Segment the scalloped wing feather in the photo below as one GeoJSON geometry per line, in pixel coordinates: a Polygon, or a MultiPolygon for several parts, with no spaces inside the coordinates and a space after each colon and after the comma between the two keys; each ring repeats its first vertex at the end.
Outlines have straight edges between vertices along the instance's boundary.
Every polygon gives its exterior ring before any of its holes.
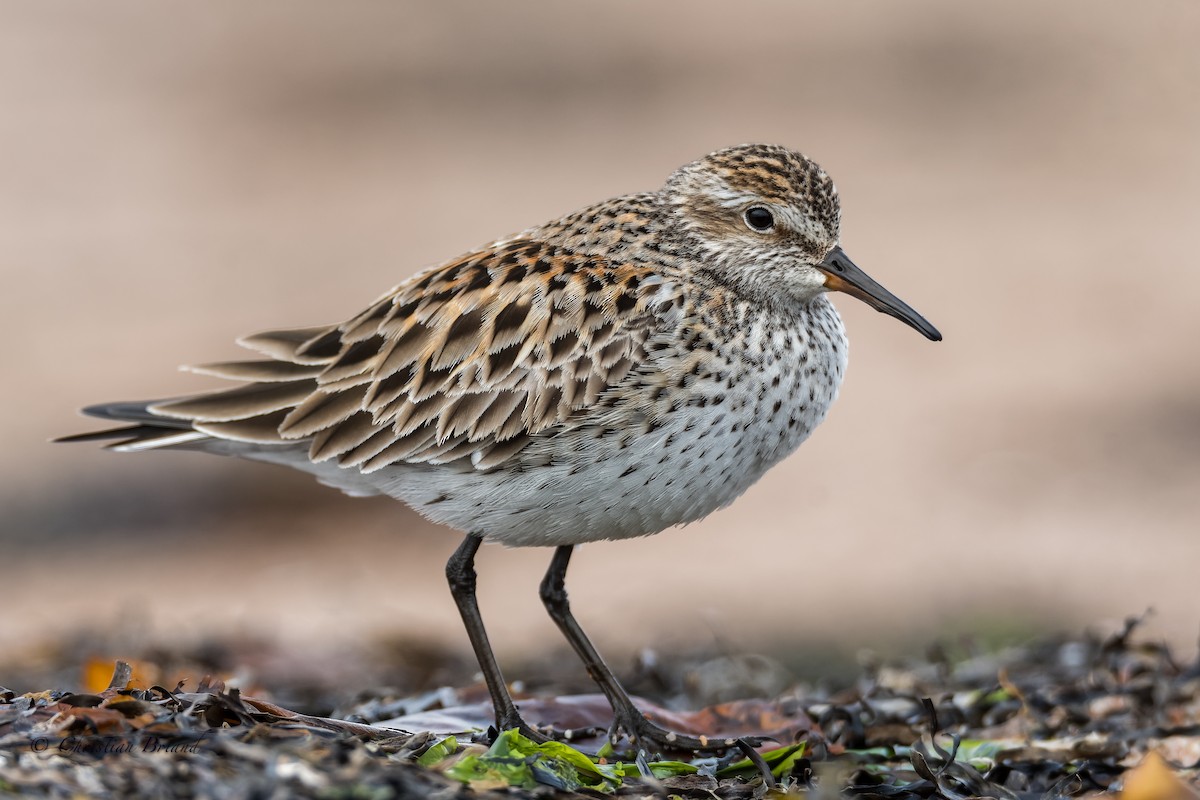
{"type": "Polygon", "coordinates": [[[518,237],[411,278],[342,325],[256,334],[241,342],[271,357],[272,361],[211,365],[202,372],[252,382],[231,390],[152,405],[154,414],[190,420],[212,436],[270,443],[309,441],[313,461],[331,460],[369,472],[397,463],[460,463],[466,468],[492,470],[517,454],[533,437],[569,422],[574,413],[595,403],[647,356],[645,346],[676,290],[648,267],[611,262],[538,241],[518,237]]]}

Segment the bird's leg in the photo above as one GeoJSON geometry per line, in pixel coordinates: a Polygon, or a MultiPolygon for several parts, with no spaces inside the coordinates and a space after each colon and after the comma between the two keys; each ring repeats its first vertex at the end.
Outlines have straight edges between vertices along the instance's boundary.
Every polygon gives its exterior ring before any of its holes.
{"type": "Polygon", "coordinates": [[[446,564],[446,574],[451,593],[455,600],[490,694],[495,712],[497,730],[502,731],[516,728],[524,735],[537,741],[545,741],[545,737],[533,731],[520,715],[513,701],[490,645],[476,599],[476,572],[474,568],[474,559],[482,541],[481,537],[468,534],[446,564]]]}
{"type": "Polygon", "coordinates": [[[583,662],[590,676],[607,698],[615,714],[614,724],[609,736],[612,740],[622,730],[642,749],[672,751],[717,752],[736,747],[750,751],[762,741],[756,737],[710,739],[693,737],[667,730],[651,722],[638,709],[589,640],[571,612],[565,585],[565,576],[573,548],[572,544],[557,547],[540,587],[540,596],[549,614],[583,662]]]}

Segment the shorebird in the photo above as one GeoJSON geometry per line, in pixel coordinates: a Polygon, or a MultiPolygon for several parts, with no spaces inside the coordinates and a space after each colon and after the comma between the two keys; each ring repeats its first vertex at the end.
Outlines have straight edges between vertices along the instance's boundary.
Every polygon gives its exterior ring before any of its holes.
{"type": "Polygon", "coordinates": [[[617,197],[497,241],[411,277],[341,324],[255,334],[239,341],[266,358],[195,366],[195,372],[240,382],[238,387],[179,399],[91,406],[84,413],[128,425],[67,439],[115,439],[113,450],[187,449],[275,463],[305,471],[353,495],[390,494],[432,520],[468,533],[446,565],[447,578],[494,704],[496,727],[541,736],[521,717],[490,647],[475,595],[475,556],[482,541],[556,548],[540,589],[545,606],[614,709],[613,740],[623,733],[645,749],[711,752],[736,744],[675,734],[651,722],[636,708],[571,614],[564,579],[576,544],[643,536],[703,517],[728,504],[806,439],[836,399],[847,361],[847,335],[828,293],[846,292],[937,341],[942,337],[929,322],[853,264],[839,244],[840,202],[830,176],[809,158],[781,146],[749,144],[716,151],[675,171],[659,190],[617,197]]]}

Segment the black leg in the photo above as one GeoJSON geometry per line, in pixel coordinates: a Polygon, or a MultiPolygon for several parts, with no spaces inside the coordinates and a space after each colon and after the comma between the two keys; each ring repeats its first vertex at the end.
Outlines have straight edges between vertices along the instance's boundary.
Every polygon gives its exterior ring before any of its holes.
{"type": "Polygon", "coordinates": [[[652,723],[641,713],[605,663],[571,613],[565,585],[566,572],[573,550],[573,545],[557,546],[540,588],[540,596],[549,614],[583,662],[589,674],[607,698],[615,714],[614,726],[610,733],[610,739],[623,731],[641,747],[648,745],[668,751],[722,751],[735,747],[750,748],[761,741],[749,736],[744,739],[716,739],[698,738],[672,732],[652,723]]]}
{"type": "Polygon", "coordinates": [[[450,589],[458,608],[494,705],[497,729],[501,731],[516,728],[523,734],[540,741],[545,738],[532,731],[518,713],[491,648],[476,599],[476,573],[474,567],[474,559],[482,541],[480,537],[468,534],[446,564],[446,574],[450,589]]]}

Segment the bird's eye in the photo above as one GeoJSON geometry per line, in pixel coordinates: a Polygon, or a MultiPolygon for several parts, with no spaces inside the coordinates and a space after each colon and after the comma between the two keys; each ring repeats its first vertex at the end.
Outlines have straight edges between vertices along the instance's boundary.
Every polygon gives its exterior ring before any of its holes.
{"type": "Polygon", "coordinates": [[[760,232],[765,232],[770,230],[774,226],[775,222],[772,212],[766,208],[759,206],[755,206],[746,210],[744,217],[747,225],[753,230],[760,232]]]}

